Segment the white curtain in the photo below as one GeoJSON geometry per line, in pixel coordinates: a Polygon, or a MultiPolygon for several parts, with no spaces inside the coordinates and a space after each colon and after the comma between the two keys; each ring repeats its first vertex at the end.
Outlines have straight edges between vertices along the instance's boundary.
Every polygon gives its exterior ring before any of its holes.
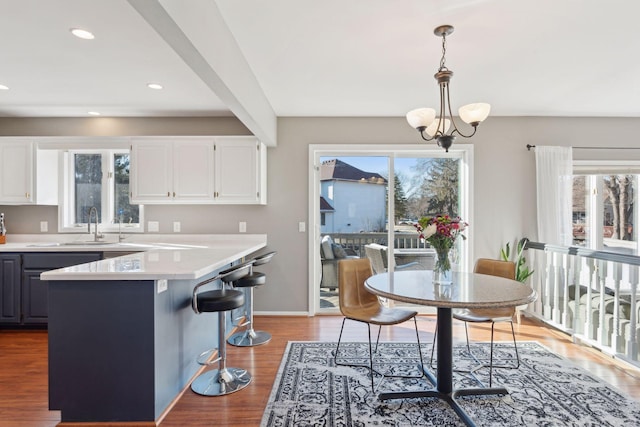
{"type": "Polygon", "coordinates": [[[538,242],[567,246],[571,246],[573,237],[572,232],[572,147],[541,146],[539,145],[535,147],[536,163],[537,205],[537,216],[538,242]]]}

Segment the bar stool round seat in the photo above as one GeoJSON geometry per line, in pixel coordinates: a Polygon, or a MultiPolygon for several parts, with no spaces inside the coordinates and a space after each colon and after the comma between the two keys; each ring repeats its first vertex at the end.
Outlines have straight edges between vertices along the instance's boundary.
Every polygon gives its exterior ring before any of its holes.
{"type": "Polygon", "coordinates": [[[217,276],[202,283],[194,288],[192,303],[193,309],[197,314],[211,312],[218,312],[218,358],[212,361],[206,361],[215,349],[203,352],[198,358],[198,363],[207,366],[219,362],[218,369],[205,371],[192,382],[191,388],[195,393],[206,396],[219,396],[229,394],[242,389],[250,383],[252,378],[249,372],[242,368],[226,367],[226,312],[242,307],[245,303],[244,292],[240,290],[224,288],[197,293],[197,289],[201,286],[212,281],[219,279],[225,284],[229,283],[249,274],[250,264],[244,263],[221,272],[217,276]]]}
{"type": "Polygon", "coordinates": [[[255,258],[249,262],[252,266],[251,272],[247,275],[233,282],[234,288],[248,288],[248,301],[246,305],[247,309],[247,316],[248,320],[245,324],[247,327],[246,331],[234,333],[228,340],[229,344],[240,347],[250,347],[264,344],[270,341],[272,335],[267,332],[254,330],[253,325],[253,288],[266,284],[266,274],[253,271],[253,267],[268,263],[277,252],[271,252],[255,258]]]}
{"type": "Polygon", "coordinates": [[[244,292],[232,289],[220,289],[218,290],[214,290],[203,292],[197,295],[197,301],[198,307],[201,312],[212,312],[229,311],[241,307],[244,303],[244,292]]]}
{"type": "Polygon", "coordinates": [[[252,272],[252,273],[240,279],[234,283],[234,287],[238,288],[253,287],[264,285],[266,282],[266,276],[264,273],[256,272],[252,272]]]}

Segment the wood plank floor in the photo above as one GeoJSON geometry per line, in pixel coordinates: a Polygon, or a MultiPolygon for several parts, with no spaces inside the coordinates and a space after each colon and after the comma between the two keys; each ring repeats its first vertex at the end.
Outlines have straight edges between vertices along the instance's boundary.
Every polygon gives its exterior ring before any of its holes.
{"type": "MultiPolygon", "coordinates": [[[[253,375],[252,383],[245,389],[231,395],[220,397],[202,397],[187,390],[161,423],[160,427],[207,426],[258,426],[286,345],[289,340],[337,341],[342,317],[336,316],[296,317],[284,317],[258,316],[256,320],[256,329],[269,331],[274,337],[268,344],[251,348],[240,348],[228,346],[228,366],[247,368],[253,375]]],[[[60,412],[48,410],[47,345],[47,331],[26,331],[0,330],[0,427],[54,427],[60,420],[60,412]]],[[[531,319],[523,319],[523,324],[515,325],[518,341],[537,341],[615,386],[625,393],[640,401],[640,370],[616,362],[594,350],[570,342],[565,335],[531,319]]],[[[384,329],[380,340],[412,341],[415,337],[411,324],[384,329]]],[[[434,316],[421,316],[419,322],[422,341],[427,342],[433,338],[435,320],[434,316]]],[[[361,341],[366,337],[366,326],[351,321],[345,328],[345,339],[361,341]]],[[[490,328],[487,324],[470,327],[472,340],[489,341],[490,328]]],[[[464,330],[460,322],[454,322],[455,342],[464,340],[464,330]]],[[[500,324],[496,340],[509,340],[508,326],[500,324]]]]}

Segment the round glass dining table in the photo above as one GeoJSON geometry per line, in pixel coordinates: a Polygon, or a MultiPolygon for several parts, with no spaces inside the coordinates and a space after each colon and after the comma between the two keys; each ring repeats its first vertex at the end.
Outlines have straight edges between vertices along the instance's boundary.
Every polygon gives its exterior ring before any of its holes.
{"type": "Polygon", "coordinates": [[[437,308],[437,378],[424,367],[422,369],[435,388],[423,390],[384,392],[379,394],[379,400],[422,397],[437,397],[447,402],[467,425],[474,426],[474,422],[456,401],[457,396],[501,394],[509,394],[505,388],[479,388],[453,389],[453,363],[452,308],[484,309],[514,307],[534,302],[537,297],[536,292],[528,286],[517,281],[500,277],[474,273],[454,272],[452,283],[448,285],[440,285],[433,282],[433,270],[414,270],[377,274],[365,280],[365,287],[371,292],[379,296],[398,301],[435,307],[437,308]]]}

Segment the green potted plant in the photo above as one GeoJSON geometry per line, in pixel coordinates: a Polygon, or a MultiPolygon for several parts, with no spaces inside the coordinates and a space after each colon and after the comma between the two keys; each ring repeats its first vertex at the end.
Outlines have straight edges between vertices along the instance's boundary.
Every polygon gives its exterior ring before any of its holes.
{"type": "Polygon", "coordinates": [[[534,272],[534,270],[530,270],[526,263],[523,253],[526,242],[528,242],[528,238],[523,238],[518,240],[516,246],[516,250],[513,255],[513,260],[511,252],[510,241],[506,243],[505,247],[501,249],[501,258],[505,261],[513,261],[516,266],[516,280],[524,283],[534,272]]]}

